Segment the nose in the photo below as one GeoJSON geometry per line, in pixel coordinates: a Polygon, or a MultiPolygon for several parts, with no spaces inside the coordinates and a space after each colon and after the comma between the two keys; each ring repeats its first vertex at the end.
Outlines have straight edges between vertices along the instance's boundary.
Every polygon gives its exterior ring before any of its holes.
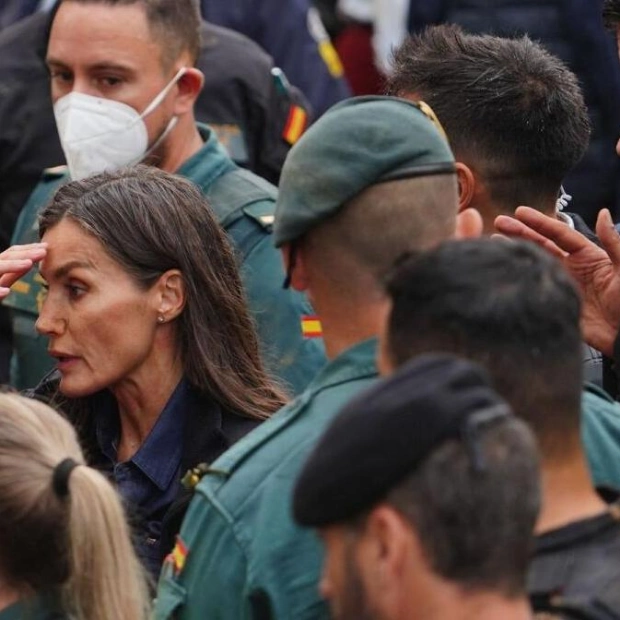
{"type": "Polygon", "coordinates": [[[66,320],[59,315],[58,311],[54,308],[53,304],[49,303],[49,298],[42,303],[38,319],[35,324],[35,328],[38,333],[45,336],[57,336],[63,333],[66,327],[66,320]]]}

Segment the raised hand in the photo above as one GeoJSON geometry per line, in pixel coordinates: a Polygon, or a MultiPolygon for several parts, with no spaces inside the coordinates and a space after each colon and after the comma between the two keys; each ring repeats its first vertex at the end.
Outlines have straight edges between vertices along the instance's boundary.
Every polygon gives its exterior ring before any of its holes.
{"type": "Polygon", "coordinates": [[[37,243],[33,244],[12,246],[0,254],[0,299],[2,299],[10,293],[10,287],[36,264],[46,256],[47,250],[47,244],[43,243],[37,243]]]}
{"type": "Polygon", "coordinates": [[[511,237],[519,237],[537,243],[559,258],[581,287],[583,304],[581,324],[584,338],[590,345],[611,356],[615,339],[620,328],[620,239],[608,210],[602,210],[599,214],[596,227],[596,232],[603,247],[599,247],[580,233],[572,229],[564,223],[528,207],[518,207],[514,217],[500,215],[495,221],[495,226],[499,233],[511,237]]]}

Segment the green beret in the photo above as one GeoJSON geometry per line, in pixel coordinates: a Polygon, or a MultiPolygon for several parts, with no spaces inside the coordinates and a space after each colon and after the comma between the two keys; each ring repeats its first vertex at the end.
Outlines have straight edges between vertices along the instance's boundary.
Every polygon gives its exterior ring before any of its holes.
{"type": "Polygon", "coordinates": [[[274,242],[277,247],[296,239],[339,210],[342,205],[370,186],[382,182],[420,176],[455,172],[454,158],[441,127],[428,106],[393,97],[368,96],[349,99],[334,106],[313,125],[308,130],[291,150],[284,164],[280,182],[274,222],[274,242]]]}

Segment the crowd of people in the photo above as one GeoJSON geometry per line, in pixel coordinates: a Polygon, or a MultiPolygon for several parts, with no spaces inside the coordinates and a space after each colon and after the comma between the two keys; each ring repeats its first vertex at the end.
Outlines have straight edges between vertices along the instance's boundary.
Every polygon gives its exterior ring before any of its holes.
{"type": "Polygon", "coordinates": [[[608,145],[620,136],[619,0],[549,3],[541,37],[531,3],[498,2],[489,29],[480,18],[483,2],[325,1],[223,3],[203,0],[6,0],[0,14],[0,378],[7,385],[0,402],[0,620],[290,619],[381,620],[620,620],[620,235],[614,209],[617,162],[608,163],[608,145]],[[563,46],[548,45],[544,33],[606,59],[591,72],[561,60],[563,46]]]}

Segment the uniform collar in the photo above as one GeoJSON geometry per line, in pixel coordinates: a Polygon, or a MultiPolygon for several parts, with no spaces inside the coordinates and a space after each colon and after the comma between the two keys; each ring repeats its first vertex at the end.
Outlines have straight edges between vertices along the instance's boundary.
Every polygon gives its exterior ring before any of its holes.
{"type": "Polygon", "coordinates": [[[214,465],[216,469],[229,475],[270,437],[274,436],[286,427],[294,423],[321,392],[335,387],[339,385],[361,380],[374,378],[377,374],[376,363],[377,339],[373,338],[361,342],[346,350],[327,364],[310,383],[304,392],[277,412],[269,419],[239,441],[217,460],[214,465]]]}
{"type": "Polygon", "coordinates": [[[197,123],[197,129],[204,142],[204,146],[184,163],[175,173],[191,179],[198,184],[202,191],[208,195],[209,188],[215,180],[224,174],[237,168],[236,164],[232,161],[213,130],[207,124],[197,123]]]}

